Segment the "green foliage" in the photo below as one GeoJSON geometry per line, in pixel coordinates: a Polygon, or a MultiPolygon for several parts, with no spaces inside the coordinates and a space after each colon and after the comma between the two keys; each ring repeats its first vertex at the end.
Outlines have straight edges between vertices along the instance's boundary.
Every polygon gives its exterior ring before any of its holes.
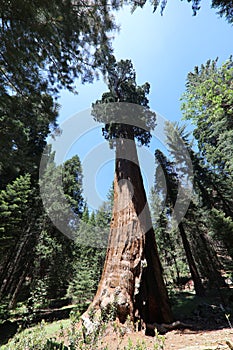
{"type": "Polygon", "coordinates": [[[64,165],[60,165],[56,166],[53,160],[53,154],[44,155],[43,165],[41,173],[40,186],[40,191],[47,216],[45,216],[45,221],[49,222],[49,218],[57,229],[51,228],[52,231],[59,230],[62,234],[71,239],[74,240],[83,208],[82,185],[82,167],[78,156],[75,156],[65,162],[64,165]]]}
{"type": "Polygon", "coordinates": [[[114,59],[108,71],[108,85],[109,91],[103,94],[101,100],[97,100],[95,104],[92,105],[92,114],[95,120],[105,124],[105,126],[102,130],[105,138],[110,141],[110,146],[114,146],[114,141],[119,138],[135,139],[142,145],[148,145],[151,138],[150,130],[155,128],[156,115],[149,110],[147,95],[149,94],[150,84],[146,83],[141,86],[136,85],[136,74],[133,68],[132,62],[129,60],[122,60],[116,63],[114,59]],[[130,106],[131,109],[122,113],[120,102],[135,104],[143,107],[140,114],[136,109],[134,113],[133,105],[130,106]]]}
{"type": "MultiPolygon", "coordinates": [[[[123,349],[122,342],[124,337],[132,325],[127,320],[127,324],[122,325],[113,320],[108,319],[107,323],[105,323],[101,315],[99,318],[95,328],[90,334],[84,334],[77,326],[80,321],[80,313],[74,310],[74,311],[70,313],[70,319],[66,321],[60,321],[49,324],[43,321],[34,327],[23,330],[19,329],[18,333],[5,345],[0,348],[3,350],[32,350],[36,349],[41,350],[76,350],[80,349],[93,350],[101,349],[108,350],[108,345],[106,345],[105,337],[107,326],[111,326],[113,330],[113,334],[114,344],[116,349],[123,349]]],[[[153,344],[148,348],[145,340],[132,341],[132,339],[128,337],[128,344],[124,346],[124,350],[142,350],[147,349],[156,350],[164,350],[164,345],[165,337],[161,335],[156,330],[153,344]]],[[[90,314],[89,316],[92,321],[94,321],[90,314]]]]}
{"type": "Polygon", "coordinates": [[[39,325],[34,329],[28,332],[28,334],[25,338],[25,334],[22,334],[18,333],[5,347],[4,345],[4,350],[21,350],[25,349],[32,350],[46,350],[46,333],[44,327],[44,323],[40,324],[42,325],[39,325]]]}
{"type": "MultiPolygon", "coordinates": [[[[106,1],[95,1],[90,4],[79,1],[74,3],[69,1],[63,2],[55,0],[49,2],[41,1],[7,1],[3,0],[0,6],[0,22],[1,56],[0,62],[1,70],[1,84],[7,89],[8,87],[19,92],[26,89],[31,92],[36,88],[40,90],[46,89],[48,84],[56,87],[55,91],[65,86],[72,91],[74,79],[78,77],[83,82],[92,81],[97,69],[105,69],[111,50],[109,34],[115,29],[115,24],[106,1]]],[[[113,2],[112,9],[120,8],[117,4],[113,2]]]]}
{"type": "Polygon", "coordinates": [[[183,174],[183,181],[185,177],[192,181],[194,188],[190,204],[182,224],[187,234],[188,240],[190,244],[191,250],[200,273],[205,282],[209,287],[224,286],[224,281],[221,275],[220,271],[223,267],[219,261],[217,253],[219,245],[217,240],[212,240],[213,236],[210,231],[212,225],[210,217],[210,212],[211,208],[215,207],[222,210],[227,213],[231,213],[231,189],[226,179],[222,179],[215,171],[206,165],[201,156],[193,151],[192,147],[192,143],[189,139],[189,135],[186,131],[184,126],[180,127],[176,125],[167,124],[166,130],[169,148],[169,152],[175,163],[176,171],[183,174]],[[184,150],[184,144],[186,149],[186,156],[184,150]],[[193,171],[189,171],[190,167],[193,171]],[[180,147],[182,141],[182,147],[180,147]]]}
{"type": "Polygon", "coordinates": [[[217,65],[217,60],[209,61],[204,65],[195,68],[193,73],[189,73],[186,86],[186,91],[182,98],[183,102],[182,108],[184,117],[191,120],[195,126],[194,132],[194,136],[197,140],[200,154],[196,154],[189,146],[189,153],[193,163],[194,175],[194,186],[196,198],[196,202],[188,212],[186,224],[189,226],[194,245],[194,252],[200,252],[195,257],[199,261],[203,277],[206,276],[211,284],[215,280],[215,286],[223,285],[222,278],[218,271],[224,267],[228,270],[228,260],[227,255],[232,256],[231,241],[233,232],[232,225],[232,184],[233,164],[232,160],[233,148],[233,136],[232,111],[233,99],[232,88],[233,66],[232,57],[220,66],[217,65]],[[219,256],[223,257],[220,264],[216,251],[220,252],[219,256]],[[198,232],[198,236],[193,234],[198,232]],[[192,225],[195,221],[195,227],[192,225]]]}
{"type": "MultiPolygon", "coordinates": [[[[70,240],[54,226],[44,211],[39,197],[37,188],[33,187],[30,174],[27,174],[16,179],[12,184],[8,184],[5,190],[0,191],[0,232],[1,250],[5,248],[5,255],[1,254],[0,277],[1,284],[0,293],[2,297],[9,296],[10,306],[16,305],[17,298],[26,299],[29,310],[31,314],[38,308],[45,306],[47,299],[62,297],[66,294],[69,282],[72,278],[72,265],[76,248],[74,242],[70,240]]],[[[66,210],[78,218],[81,214],[83,201],[82,196],[82,171],[79,159],[77,156],[65,162],[64,169],[60,166],[56,167],[52,161],[48,164],[48,168],[45,172],[42,181],[44,181],[53,212],[58,216],[66,210]],[[60,198],[62,194],[66,200],[66,207],[60,205],[60,198]],[[61,178],[61,185],[57,187],[59,175],[61,178]],[[51,180],[54,187],[50,187],[51,180]]]]}
{"type": "Polygon", "coordinates": [[[6,298],[5,298],[1,300],[0,307],[0,324],[4,322],[4,321],[8,319],[9,315],[10,315],[8,306],[9,304],[9,300],[6,298]]]}
{"type": "Polygon", "coordinates": [[[12,183],[8,184],[5,190],[0,191],[0,235],[1,249],[5,249],[10,246],[18,240],[21,234],[22,228],[28,220],[28,214],[31,209],[32,202],[31,199],[33,192],[31,188],[31,179],[29,173],[24,176],[20,176],[12,183]]]}
{"type": "Polygon", "coordinates": [[[89,212],[88,207],[86,202],[85,201],[82,215],[82,221],[86,223],[88,223],[89,219],[89,212]]]}
{"type": "Polygon", "coordinates": [[[33,265],[31,286],[31,296],[33,300],[33,304],[43,305],[43,300],[61,297],[65,295],[68,282],[72,277],[72,273],[71,266],[73,258],[73,245],[68,238],[64,236],[47,221],[47,230],[44,230],[40,233],[35,251],[35,260],[33,265]]]}
{"type": "MultiPolygon", "coordinates": [[[[33,276],[33,282],[31,286],[32,299],[36,290],[43,285],[45,289],[43,291],[47,298],[58,298],[65,295],[69,284],[73,276],[73,262],[76,258],[77,249],[75,243],[68,238],[64,233],[59,231],[45,214],[40,217],[41,229],[36,248],[33,276]]],[[[46,202],[47,209],[54,220],[62,215],[66,222],[67,226],[71,225],[68,219],[72,218],[72,233],[77,227],[79,218],[81,215],[83,206],[82,187],[82,170],[79,158],[76,156],[66,161],[63,166],[56,166],[52,160],[51,154],[48,163],[40,183],[43,187],[43,197],[46,202]],[[60,200],[63,195],[64,202],[60,200]],[[72,211],[72,217],[70,214],[72,211]]]]}
{"type": "Polygon", "coordinates": [[[24,349],[33,350],[69,350],[69,348],[62,343],[56,340],[56,338],[48,338],[47,327],[46,323],[43,320],[41,323],[34,327],[25,331],[20,330],[13,338],[13,339],[9,341],[7,345],[3,346],[3,350],[26,350],[24,349]]]}
{"type": "Polygon", "coordinates": [[[155,153],[156,163],[155,185],[151,193],[152,221],[153,219],[157,245],[161,261],[163,268],[164,279],[168,288],[168,292],[171,293],[172,289],[178,285],[181,278],[189,275],[189,271],[184,250],[179,230],[175,228],[172,225],[171,215],[176,201],[178,182],[178,176],[175,170],[174,163],[168,160],[162,152],[157,149],[155,153]]]}
{"type": "Polygon", "coordinates": [[[0,188],[5,188],[6,184],[12,181],[20,174],[29,173],[33,175],[34,179],[38,179],[38,171],[41,155],[46,144],[46,138],[50,132],[50,128],[53,129],[57,127],[56,120],[58,107],[49,95],[41,92],[31,93],[30,95],[22,96],[18,94],[9,96],[0,93],[0,121],[1,125],[0,134],[0,145],[2,152],[0,163],[0,167],[1,183],[0,188]]]}
{"type": "Polygon", "coordinates": [[[218,9],[218,14],[221,16],[225,16],[228,22],[232,24],[233,22],[233,5],[231,0],[212,0],[212,7],[218,9]]]}
{"type": "Polygon", "coordinates": [[[42,280],[38,279],[33,289],[30,297],[28,300],[27,304],[28,306],[28,310],[30,314],[36,310],[44,307],[47,306],[47,302],[48,302],[47,298],[48,294],[47,287],[48,289],[48,283],[47,278],[45,278],[42,280]]]}
{"type": "Polygon", "coordinates": [[[224,245],[232,259],[233,261],[233,222],[232,217],[226,216],[224,212],[221,211],[214,208],[210,211],[210,223],[211,227],[210,234],[217,240],[219,240],[224,243],[224,245]]]}
{"type": "Polygon", "coordinates": [[[232,119],[233,91],[232,87],[233,69],[232,57],[220,67],[217,66],[217,60],[212,61],[210,60],[204,65],[195,68],[193,73],[189,73],[186,86],[186,91],[182,98],[183,102],[182,107],[184,118],[191,119],[195,126],[194,135],[198,142],[199,149],[203,156],[214,169],[214,170],[227,177],[231,177],[233,172],[233,126],[232,119]]]}
{"type": "Polygon", "coordinates": [[[81,220],[77,234],[75,259],[73,261],[73,277],[69,284],[68,294],[77,304],[80,310],[85,310],[87,306],[91,301],[96,291],[100,279],[105,258],[106,247],[109,230],[108,224],[106,227],[106,220],[103,222],[103,215],[96,213],[96,220],[93,220],[93,213],[91,215],[88,223],[84,222],[81,220]]]}
{"type": "Polygon", "coordinates": [[[69,284],[68,292],[68,296],[72,298],[76,303],[79,310],[84,311],[94,296],[101,276],[104,263],[111,219],[111,202],[104,202],[102,206],[95,213],[94,211],[90,214],[86,205],[84,205],[84,210],[82,214],[82,218],[79,222],[79,226],[76,234],[74,259],[72,265],[73,277],[69,284]]]}
{"type": "Polygon", "coordinates": [[[93,297],[96,290],[98,281],[96,278],[93,263],[89,257],[84,257],[81,254],[80,257],[77,257],[77,261],[73,264],[75,265],[74,270],[74,277],[70,283],[68,291],[68,296],[72,297],[73,301],[77,303],[80,311],[85,311],[85,310],[91,301],[93,297]]]}
{"type": "Polygon", "coordinates": [[[187,276],[189,272],[184,251],[180,237],[176,229],[172,229],[170,226],[168,213],[171,211],[166,206],[163,210],[162,206],[161,199],[158,194],[157,187],[158,183],[156,181],[155,187],[151,193],[150,203],[153,223],[161,263],[163,267],[163,274],[164,280],[168,289],[169,294],[172,292],[173,288],[177,286],[179,282],[180,278],[187,276]]]}
{"type": "Polygon", "coordinates": [[[79,158],[77,155],[75,156],[65,162],[63,168],[63,175],[62,179],[63,187],[66,198],[67,198],[72,209],[75,214],[81,215],[83,207],[82,186],[82,179],[83,179],[81,163],[79,158]]]}

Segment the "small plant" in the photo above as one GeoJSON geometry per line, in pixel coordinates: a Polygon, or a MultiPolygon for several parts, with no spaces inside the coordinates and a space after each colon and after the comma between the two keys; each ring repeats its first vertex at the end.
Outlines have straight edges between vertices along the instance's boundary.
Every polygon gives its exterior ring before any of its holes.
{"type": "Polygon", "coordinates": [[[8,319],[9,315],[9,309],[8,307],[9,301],[6,297],[5,299],[1,301],[0,310],[0,324],[4,322],[4,321],[8,319]]]}
{"type": "Polygon", "coordinates": [[[226,311],[222,304],[220,304],[220,307],[222,311],[223,311],[228,323],[229,326],[232,330],[233,328],[233,327],[231,323],[230,318],[231,315],[226,313],[226,311]]]}
{"type": "Polygon", "coordinates": [[[146,341],[140,341],[138,340],[135,348],[133,349],[136,350],[147,350],[147,346],[145,342],[146,341]]]}
{"type": "Polygon", "coordinates": [[[142,341],[138,340],[136,344],[137,345],[133,345],[133,343],[130,337],[128,340],[128,345],[124,347],[124,350],[148,350],[147,346],[144,340],[142,341]]]}
{"type": "Polygon", "coordinates": [[[156,330],[158,329],[155,330],[155,335],[156,341],[154,345],[154,350],[164,350],[165,336],[158,334],[160,333],[156,330]]]}
{"type": "Polygon", "coordinates": [[[57,339],[49,339],[48,341],[47,339],[45,346],[43,350],[69,350],[69,348],[62,343],[59,343],[55,340],[57,339]]]}
{"type": "Polygon", "coordinates": [[[32,330],[28,331],[26,335],[24,334],[26,333],[20,333],[16,334],[12,340],[4,347],[4,350],[26,350],[24,349],[31,350],[45,350],[46,341],[46,337],[44,325],[43,321],[41,324],[36,327],[32,330]]]}
{"type": "Polygon", "coordinates": [[[128,344],[125,348],[124,346],[124,350],[132,350],[133,348],[133,343],[130,337],[128,340],[128,344]]]}
{"type": "Polygon", "coordinates": [[[225,316],[227,320],[228,324],[231,329],[233,328],[230,320],[230,314],[225,314],[225,316]]]}
{"type": "Polygon", "coordinates": [[[106,307],[101,309],[101,318],[103,322],[107,322],[114,321],[116,319],[117,313],[117,301],[115,298],[113,302],[108,304],[106,307]]]}

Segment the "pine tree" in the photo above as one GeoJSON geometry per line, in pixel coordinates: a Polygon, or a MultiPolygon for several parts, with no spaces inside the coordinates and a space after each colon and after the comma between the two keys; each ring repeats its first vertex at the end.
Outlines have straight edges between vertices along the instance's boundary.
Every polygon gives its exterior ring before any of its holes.
{"type": "MultiPolygon", "coordinates": [[[[177,197],[178,189],[178,185],[179,181],[178,176],[174,169],[174,164],[168,161],[161,151],[156,150],[155,155],[156,159],[161,167],[162,173],[165,178],[166,184],[164,188],[167,192],[167,205],[169,211],[169,208],[171,212],[174,210],[177,197]]],[[[191,248],[184,226],[182,222],[178,222],[178,227],[184,249],[186,254],[187,260],[192,278],[194,283],[194,287],[197,295],[202,296],[204,295],[204,290],[199,273],[192,252],[191,248]]]]}
{"type": "Polygon", "coordinates": [[[12,183],[7,185],[6,189],[0,192],[0,221],[1,243],[1,249],[4,249],[4,254],[1,255],[0,266],[0,280],[1,284],[0,293],[1,297],[5,297],[10,296],[10,306],[13,306],[17,295],[27,274],[33,259],[31,248],[35,243],[35,236],[31,233],[35,231],[34,225],[36,224],[36,215],[35,211],[36,207],[32,205],[35,199],[35,194],[31,184],[30,174],[26,174],[25,176],[21,176],[12,183]]]}
{"type": "Polygon", "coordinates": [[[198,146],[201,154],[215,172],[226,178],[232,179],[233,167],[233,134],[232,111],[233,98],[232,89],[233,63],[231,57],[227,62],[218,67],[217,60],[212,61],[208,60],[206,64],[200,67],[195,67],[194,72],[189,73],[187,78],[186,91],[183,95],[183,102],[182,107],[184,118],[192,120],[195,127],[193,134],[198,142],[198,146]]]}
{"type": "Polygon", "coordinates": [[[232,182],[233,166],[232,159],[233,151],[232,106],[233,102],[232,85],[233,64],[231,56],[227,61],[220,66],[217,65],[217,60],[212,61],[208,60],[206,64],[199,67],[195,67],[194,72],[189,73],[187,78],[186,91],[183,96],[183,103],[182,107],[184,117],[191,120],[195,127],[194,132],[194,136],[197,140],[200,154],[193,156],[196,173],[194,180],[196,180],[203,203],[208,210],[209,225],[213,230],[212,235],[217,240],[223,244],[231,257],[232,253],[228,243],[232,236],[230,226],[233,219],[232,204],[232,182]],[[219,229],[213,229],[213,221],[216,228],[223,225],[228,235],[222,235],[219,231],[219,229]],[[228,223],[225,227],[224,222],[228,223]]]}
{"type": "Polygon", "coordinates": [[[230,209],[229,203],[228,191],[224,192],[222,187],[218,185],[219,181],[218,176],[209,168],[205,164],[200,156],[192,150],[192,144],[189,140],[189,135],[186,131],[185,126],[179,127],[177,124],[173,125],[167,122],[166,132],[170,155],[173,159],[176,165],[177,172],[186,173],[193,183],[194,189],[194,194],[191,199],[190,205],[183,220],[183,224],[189,236],[192,251],[202,276],[208,283],[209,287],[218,286],[226,286],[220,272],[222,266],[217,256],[218,247],[211,237],[210,232],[210,224],[207,219],[210,215],[211,207],[222,207],[230,209]],[[181,139],[189,155],[189,161],[179,145],[181,139]],[[193,171],[189,175],[190,159],[192,162],[193,171]]]}
{"type": "Polygon", "coordinates": [[[77,155],[66,161],[61,165],[56,166],[53,160],[54,155],[50,154],[41,180],[42,196],[47,212],[42,212],[39,219],[40,225],[40,231],[36,247],[35,262],[31,273],[32,279],[31,292],[32,296],[40,281],[46,280],[46,294],[47,298],[56,298],[65,296],[70,282],[74,276],[73,263],[76,258],[77,248],[74,239],[74,234],[78,228],[79,222],[83,209],[82,184],[82,170],[81,163],[77,155]],[[68,227],[66,234],[58,228],[68,227]],[[56,222],[61,225],[56,226],[56,222]]]}

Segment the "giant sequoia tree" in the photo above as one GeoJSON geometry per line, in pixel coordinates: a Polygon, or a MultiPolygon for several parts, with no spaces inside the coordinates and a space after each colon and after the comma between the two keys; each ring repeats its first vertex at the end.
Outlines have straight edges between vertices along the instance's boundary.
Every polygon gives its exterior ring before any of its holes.
{"type": "Polygon", "coordinates": [[[108,86],[110,91],[102,95],[102,99],[93,104],[93,114],[96,120],[104,122],[103,134],[110,144],[116,151],[114,187],[114,198],[113,211],[107,253],[101,280],[91,308],[103,310],[108,310],[114,305],[117,317],[123,324],[129,316],[132,321],[138,321],[147,325],[152,323],[171,322],[172,318],[168,297],[162,275],[162,270],[158,254],[147,201],[138,159],[135,140],[142,144],[148,144],[151,136],[148,128],[155,126],[155,114],[149,111],[147,95],[149,91],[149,83],[137,87],[135,74],[131,61],[125,60],[114,64],[109,74],[108,86]],[[136,120],[138,109],[134,110],[136,104],[142,107],[143,113],[139,117],[141,124],[136,120]],[[128,108],[123,108],[126,102],[128,108]]]}

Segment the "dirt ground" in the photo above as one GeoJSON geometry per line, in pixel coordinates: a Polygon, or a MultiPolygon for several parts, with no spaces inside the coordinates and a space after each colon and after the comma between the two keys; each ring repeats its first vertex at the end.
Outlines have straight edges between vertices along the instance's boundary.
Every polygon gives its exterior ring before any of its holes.
{"type": "Polygon", "coordinates": [[[206,331],[193,331],[188,329],[180,330],[174,330],[167,333],[159,339],[156,339],[156,337],[150,337],[146,336],[141,332],[127,334],[122,338],[115,335],[117,334],[108,335],[102,340],[102,344],[100,345],[100,349],[103,349],[105,345],[108,345],[108,349],[114,350],[121,349],[127,349],[129,342],[129,338],[134,345],[139,344],[145,343],[147,345],[142,349],[151,350],[156,350],[154,349],[163,350],[231,350],[231,344],[233,350],[233,329],[227,328],[223,328],[225,329],[206,331]],[[228,341],[229,345],[226,345],[228,341]]]}
{"type": "MultiPolygon", "coordinates": [[[[129,342],[133,342],[134,347],[137,343],[141,345],[144,341],[146,345],[139,347],[138,345],[138,349],[149,350],[233,350],[233,306],[231,302],[230,308],[226,309],[223,308],[217,294],[212,298],[201,299],[191,295],[186,295],[182,301],[181,308],[177,310],[177,317],[181,322],[184,328],[174,329],[162,335],[151,337],[145,336],[144,331],[125,334],[123,338],[113,332],[106,335],[103,340],[103,345],[108,345],[108,349],[115,350],[126,350],[130,349],[129,342]]],[[[233,289],[229,289],[227,297],[233,296],[233,289]]],[[[100,347],[100,349],[104,349],[104,347],[100,347]]]]}
{"type": "Polygon", "coordinates": [[[221,329],[223,330],[201,331],[192,331],[188,330],[178,331],[174,331],[167,333],[165,343],[164,350],[193,350],[226,349],[230,349],[226,342],[227,340],[233,344],[233,329],[221,329]]]}

